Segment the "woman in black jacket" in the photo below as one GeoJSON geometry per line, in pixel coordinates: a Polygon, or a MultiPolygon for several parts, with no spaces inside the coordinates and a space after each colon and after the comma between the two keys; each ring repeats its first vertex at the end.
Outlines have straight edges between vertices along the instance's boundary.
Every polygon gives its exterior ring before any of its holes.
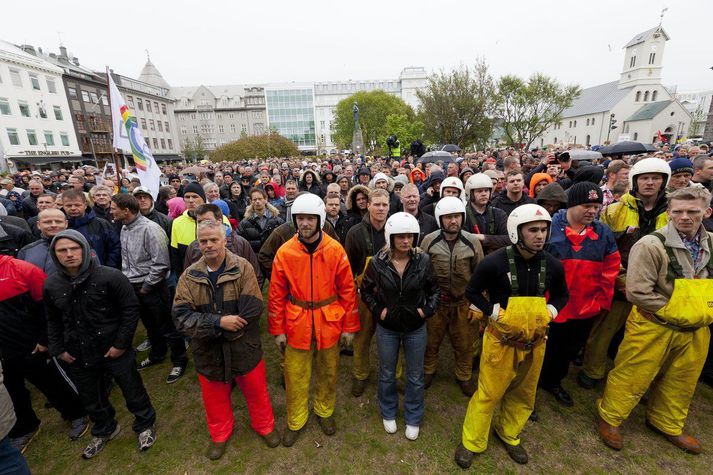
{"type": "Polygon", "coordinates": [[[234,182],[230,184],[228,200],[235,204],[237,211],[235,218],[239,221],[243,220],[247,206],[250,204],[248,195],[240,182],[234,182]]]}
{"type": "Polygon", "coordinates": [[[384,426],[387,433],[395,433],[397,429],[395,420],[399,401],[396,385],[395,372],[399,349],[403,342],[407,379],[405,391],[404,408],[406,427],[405,435],[410,440],[417,439],[424,410],[424,369],[423,364],[427,341],[426,320],[435,313],[439,296],[439,289],[434,277],[429,255],[415,247],[420,231],[417,219],[408,213],[400,212],[390,216],[385,225],[386,246],[373,257],[367,267],[361,290],[362,298],[378,322],[376,336],[380,366],[379,373],[378,398],[384,426]]]}

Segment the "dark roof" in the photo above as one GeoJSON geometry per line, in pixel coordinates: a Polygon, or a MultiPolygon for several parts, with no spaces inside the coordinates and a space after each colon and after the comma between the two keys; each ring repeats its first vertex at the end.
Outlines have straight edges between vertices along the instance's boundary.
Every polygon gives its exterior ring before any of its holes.
{"type": "Polygon", "coordinates": [[[611,82],[588,88],[582,90],[581,95],[575,100],[570,108],[564,110],[562,116],[564,118],[609,111],[625,97],[633,87],[618,89],[618,81],[611,82]]]}
{"type": "Polygon", "coordinates": [[[667,33],[663,29],[660,25],[655,27],[638,34],[623,47],[626,48],[642,43],[648,39],[652,35],[658,31],[663,34],[666,40],[670,39],[667,33]]]}
{"type": "Polygon", "coordinates": [[[633,121],[648,120],[652,119],[662,111],[670,104],[674,101],[671,100],[664,101],[660,101],[649,103],[643,106],[639,109],[630,117],[625,121],[633,121]]]}

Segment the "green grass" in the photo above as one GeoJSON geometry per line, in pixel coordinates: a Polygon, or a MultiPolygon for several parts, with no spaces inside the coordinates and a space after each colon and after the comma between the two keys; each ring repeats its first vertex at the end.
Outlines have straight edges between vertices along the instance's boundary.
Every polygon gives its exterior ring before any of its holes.
{"type": "MultiPolygon", "coordinates": [[[[95,460],[85,461],[79,457],[90,436],[71,443],[66,435],[67,427],[54,409],[43,409],[44,397],[33,390],[36,411],[42,420],[41,431],[25,453],[34,474],[126,474],[174,474],[295,473],[302,474],[367,473],[402,474],[463,473],[453,462],[453,452],[459,440],[468,399],[462,395],[452,376],[452,351],[445,340],[439,359],[439,373],[426,395],[426,412],[419,439],[413,442],[405,440],[403,418],[398,419],[399,431],[393,435],[385,434],[379,416],[375,382],[376,354],[372,350],[372,374],[365,393],[360,399],[350,396],[351,357],[342,357],[340,364],[338,397],[335,415],[339,432],[333,437],[324,436],[313,416],[293,448],[269,449],[250,428],[245,402],[239,390],[234,391],[235,432],[221,461],[211,462],[203,456],[209,440],[199,386],[192,363],[184,378],[173,385],[165,385],[169,362],[150,368],[141,373],[157,412],[158,439],[156,445],[146,453],[138,453],[131,425],[133,419],[126,409],[118,388],[111,393],[122,431],[95,460]]],[[[517,466],[493,436],[487,451],[475,459],[471,473],[578,473],[597,474],[620,473],[711,473],[713,446],[713,389],[700,384],[691,407],[686,430],[700,439],[706,452],[698,456],[685,454],[644,426],[644,407],[638,406],[624,426],[625,448],[620,452],[611,451],[599,441],[595,427],[595,402],[601,391],[584,391],[574,381],[575,367],[564,384],[575,400],[575,408],[562,408],[547,393],[539,392],[537,403],[540,422],[527,424],[521,438],[530,455],[528,466],[517,466]]],[[[278,430],[282,432],[285,425],[285,396],[280,384],[277,351],[263,321],[262,329],[269,388],[278,430]]],[[[138,344],[144,337],[141,327],[134,340],[138,344]]]]}

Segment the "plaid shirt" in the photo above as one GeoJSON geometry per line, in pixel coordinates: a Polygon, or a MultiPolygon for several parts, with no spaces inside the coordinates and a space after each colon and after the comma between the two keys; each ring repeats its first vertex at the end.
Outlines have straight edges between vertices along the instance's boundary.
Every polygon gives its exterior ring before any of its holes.
{"type": "Polygon", "coordinates": [[[684,245],[689,252],[691,256],[693,263],[694,270],[700,263],[703,253],[703,249],[701,243],[701,230],[700,227],[693,239],[689,240],[684,234],[679,232],[679,235],[684,245]]]}

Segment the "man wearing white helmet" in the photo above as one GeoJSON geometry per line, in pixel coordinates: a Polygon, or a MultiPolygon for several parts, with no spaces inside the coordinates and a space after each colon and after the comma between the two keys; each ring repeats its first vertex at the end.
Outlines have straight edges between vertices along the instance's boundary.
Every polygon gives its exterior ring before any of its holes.
{"type": "Polygon", "coordinates": [[[468,396],[472,396],[476,388],[472,376],[473,345],[478,333],[478,323],[472,319],[469,310],[469,304],[465,297],[465,288],[474,270],[483,257],[483,251],[479,240],[472,234],[461,229],[465,218],[465,206],[459,197],[449,196],[441,199],[437,204],[435,210],[436,221],[441,229],[426,236],[420,245],[430,256],[441,292],[436,315],[428,321],[428,343],[424,360],[425,384],[426,389],[431,385],[438,365],[438,351],[444,336],[447,332],[454,350],[455,368],[455,377],[463,393],[468,396]]]}
{"type": "Polygon", "coordinates": [[[507,215],[502,209],[493,207],[490,202],[493,187],[492,178],[482,173],[471,175],[465,184],[466,206],[466,217],[464,230],[473,233],[480,240],[486,254],[505,246],[510,242],[508,237],[506,224],[507,220],[507,215]]]}
{"type": "MultiPolygon", "coordinates": [[[[440,199],[447,197],[456,197],[463,200],[464,192],[463,182],[457,177],[447,177],[442,182],[440,186],[440,199]]],[[[435,207],[439,199],[422,207],[422,211],[427,214],[434,216],[435,207]]]]}
{"type": "Polygon", "coordinates": [[[610,204],[600,218],[613,232],[621,257],[622,270],[616,281],[614,298],[609,312],[604,312],[594,324],[585,348],[583,368],[578,375],[577,380],[582,387],[590,389],[605,377],[608,351],[613,338],[623,328],[632,307],[626,298],[626,272],[629,262],[629,253],[634,244],[642,237],[651,233],[667,224],[668,220],[665,191],[670,175],[670,168],[664,160],[654,157],[649,157],[636,162],[629,171],[629,192],[623,195],[619,202],[610,204]]]}
{"type": "Polygon", "coordinates": [[[309,390],[313,358],[316,359],[316,386],[313,408],[323,432],[331,437],[336,431],[333,415],[336,400],[337,368],[339,357],[339,343],[348,347],[360,326],[356,303],[356,290],[348,258],[340,243],[322,232],[326,219],[325,205],[322,199],[313,194],[305,194],[297,197],[292,206],[292,218],[298,233],[278,249],[272,267],[268,305],[269,332],[275,337],[275,343],[285,356],[284,367],[287,414],[287,425],[282,442],[287,447],[294,445],[309,416],[309,390]]]}
{"type": "Polygon", "coordinates": [[[486,450],[492,421],[496,435],[503,444],[511,458],[521,464],[527,463],[528,455],[520,442],[519,435],[534,408],[537,384],[544,357],[548,324],[567,303],[568,291],[562,264],[543,249],[547,240],[551,218],[545,209],[535,204],[526,204],[515,209],[508,218],[507,228],[512,245],[495,251],[484,259],[473,274],[466,290],[466,296],[487,318],[488,325],[483,340],[477,391],[469,403],[462,431],[462,440],[455,453],[456,464],[467,469],[472,463],[474,456],[486,450]],[[492,420],[497,403],[500,403],[500,413],[492,420]]]}

